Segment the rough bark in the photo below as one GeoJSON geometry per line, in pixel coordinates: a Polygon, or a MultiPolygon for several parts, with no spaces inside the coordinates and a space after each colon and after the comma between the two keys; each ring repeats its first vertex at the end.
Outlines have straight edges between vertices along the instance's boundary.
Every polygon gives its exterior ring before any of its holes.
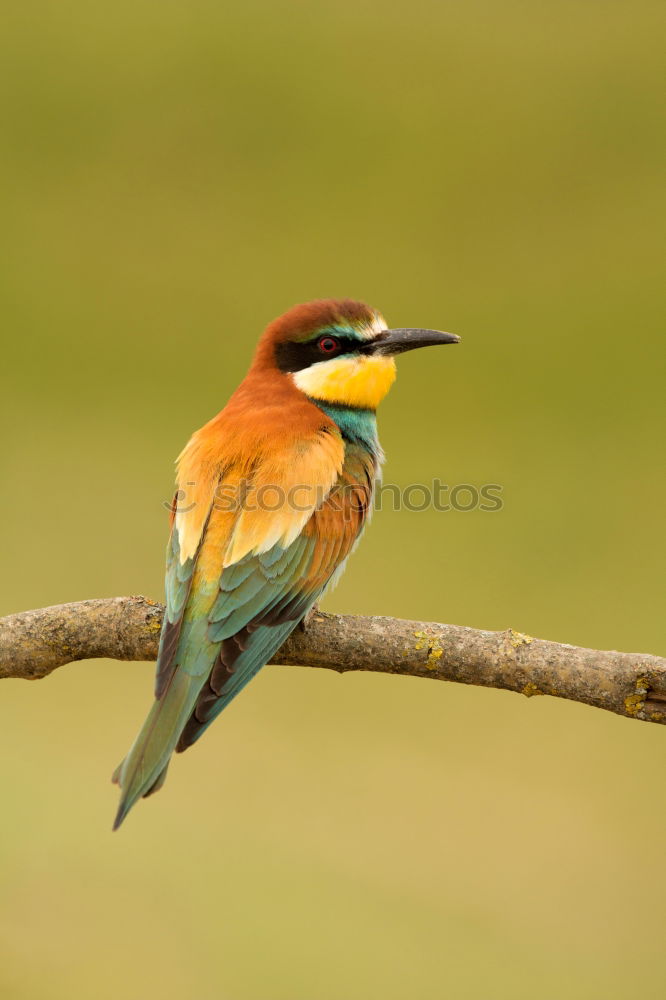
{"type": "MultiPolygon", "coordinates": [[[[297,629],[273,659],[272,663],[331,668],[338,671],[362,670],[423,677],[515,691],[528,696],[547,695],[587,704],[638,720],[666,724],[666,659],[651,655],[594,650],[537,639],[512,630],[493,632],[452,625],[379,617],[337,616],[314,612],[303,629],[297,629]]],[[[164,607],[144,597],[134,596],[78,602],[24,612],[0,619],[0,678],[39,679],[68,662],[102,657],[132,661],[155,660],[164,607]]]]}

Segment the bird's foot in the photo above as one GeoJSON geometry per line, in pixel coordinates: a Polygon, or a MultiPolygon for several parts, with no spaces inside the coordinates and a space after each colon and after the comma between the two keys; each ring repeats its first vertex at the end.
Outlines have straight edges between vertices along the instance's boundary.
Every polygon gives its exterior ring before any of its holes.
{"type": "Polygon", "coordinates": [[[312,621],[318,618],[321,620],[336,617],[333,615],[321,610],[317,604],[315,603],[310,609],[299,623],[299,628],[303,633],[312,623],[312,621]]]}

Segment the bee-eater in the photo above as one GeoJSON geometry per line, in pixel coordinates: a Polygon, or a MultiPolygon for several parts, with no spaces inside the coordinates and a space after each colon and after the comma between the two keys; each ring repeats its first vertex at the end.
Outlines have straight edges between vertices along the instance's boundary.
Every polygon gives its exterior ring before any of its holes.
{"type": "Polygon", "coordinates": [[[114,828],[118,827],[139,797],[150,795],[163,785],[172,753],[186,750],[266,663],[339,574],[361,534],[369,512],[383,456],[377,435],[376,409],[395,379],[395,355],[420,347],[458,342],[456,335],[423,329],[387,329],[383,316],[363,303],[347,300],[321,300],[294,307],[267,327],[259,342],[248,374],[220,413],[194,434],[179,457],[166,569],[166,608],[158,653],[154,704],[131,750],[112,777],[122,791],[114,828]]]}

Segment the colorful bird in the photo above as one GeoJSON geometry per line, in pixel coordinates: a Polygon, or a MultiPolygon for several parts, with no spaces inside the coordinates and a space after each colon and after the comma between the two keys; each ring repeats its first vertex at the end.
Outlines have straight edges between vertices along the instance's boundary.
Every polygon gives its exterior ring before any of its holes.
{"type": "Polygon", "coordinates": [[[172,753],[186,750],[271,657],[341,571],[360,536],[372,504],[373,492],[383,457],[377,436],[376,409],[395,379],[395,355],[418,347],[458,342],[456,335],[423,329],[387,329],[383,317],[365,304],[349,300],[321,300],[295,307],[269,325],[260,340],[249,373],[218,415],[193,435],[179,458],[166,570],[166,608],[158,654],[154,705],[127,756],[112,777],[122,790],[114,830],[141,796],[149,796],[163,785],[172,753]]]}

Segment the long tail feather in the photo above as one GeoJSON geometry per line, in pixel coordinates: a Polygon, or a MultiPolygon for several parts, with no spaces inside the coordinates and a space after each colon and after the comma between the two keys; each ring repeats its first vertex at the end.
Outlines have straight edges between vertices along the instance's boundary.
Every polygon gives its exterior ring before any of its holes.
{"type": "Polygon", "coordinates": [[[169,762],[183,728],[195,704],[203,682],[202,677],[194,677],[178,670],[173,675],[163,696],[155,702],[129,753],[113,774],[112,780],[121,787],[121,797],[113,828],[117,830],[137,800],[158,790],[164,782],[169,762]]]}

